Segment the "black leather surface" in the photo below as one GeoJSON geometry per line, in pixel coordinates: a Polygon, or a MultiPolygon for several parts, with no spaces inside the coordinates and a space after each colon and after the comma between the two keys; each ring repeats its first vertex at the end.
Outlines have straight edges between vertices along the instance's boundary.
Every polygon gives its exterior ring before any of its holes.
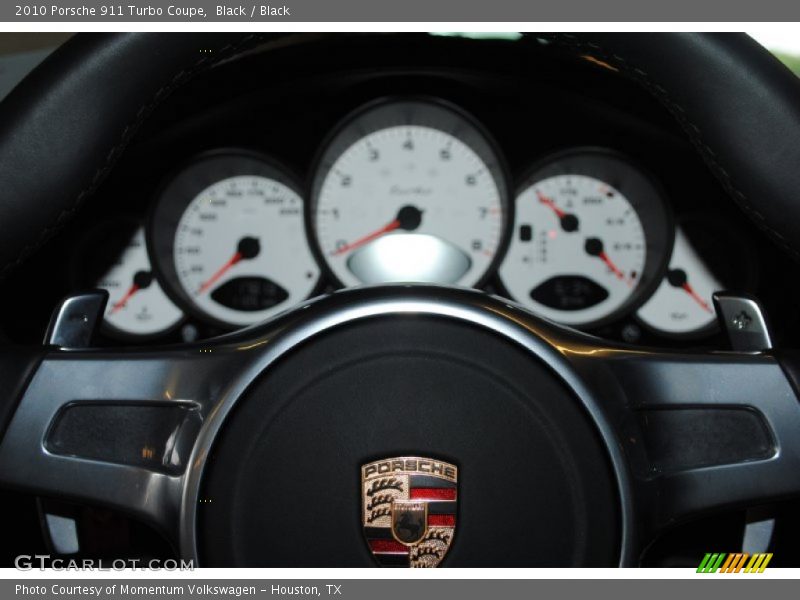
{"type": "Polygon", "coordinates": [[[27,256],[65,222],[102,180],[126,144],[155,105],[195,72],[229,56],[254,41],[256,36],[240,34],[82,34],[74,37],[55,52],[0,104],[0,183],[4,191],[0,196],[0,275],[27,256]]]}
{"type": "MultiPolygon", "coordinates": [[[[58,50],[0,105],[0,247],[0,276],[31,253],[76,210],[103,178],[138,127],[156,104],[195,72],[232,55],[262,38],[252,34],[81,34],[58,50]]],[[[800,179],[800,81],[752,39],[740,34],[649,33],[645,34],[543,34],[553,45],[573,53],[595,55],[638,81],[662,101],[678,120],[734,200],[764,229],[795,257],[800,257],[800,205],[796,199],[800,179]]]]}
{"type": "Polygon", "coordinates": [[[548,39],[572,52],[598,57],[637,81],[661,101],[675,117],[727,192],[754,221],[798,260],[800,253],[800,80],[759,44],[744,34],[638,33],[634,34],[612,34],[550,35],[548,39]]]}

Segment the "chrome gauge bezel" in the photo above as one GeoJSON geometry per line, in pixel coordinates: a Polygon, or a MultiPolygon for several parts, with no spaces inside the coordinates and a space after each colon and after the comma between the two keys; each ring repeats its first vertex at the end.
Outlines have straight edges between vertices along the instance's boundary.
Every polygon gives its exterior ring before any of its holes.
{"type": "MultiPolygon", "coordinates": [[[[168,176],[157,191],[148,216],[146,237],[155,272],[167,294],[190,315],[199,320],[225,330],[236,330],[247,326],[221,320],[203,309],[187,294],[180,282],[173,256],[176,229],[187,207],[202,191],[225,179],[240,176],[260,176],[279,182],[296,193],[303,203],[301,220],[305,243],[310,243],[305,223],[306,202],[299,179],[291,169],[273,158],[252,150],[240,148],[221,148],[194,156],[168,176]]],[[[322,279],[315,256],[315,265],[318,271],[307,298],[319,293],[322,279]]],[[[288,305],[274,314],[294,306],[288,305]]]]}
{"type": "MultiPolygon", "coordinates": [[[[674,240],[675,231],[674,216],[666,194],[659,182],[647,169],[623,153],[604,147],[586,146],[568,148],[543,157],[526,170],[518,180],[514,198],[515,216],[519,215],[516,205],[521,194],[537,182],[551,177],[570,174],[588,176],[608,183],[622,193],[637,212],[645,233],[646,247],[645,265],[638,284],[625,302],[600,318],[567,326],[585,330],[590,330],[604,326],[636,311],[656,290],[666,271],[674,240]],[[620,173],[626,176],[625,185],[621,184],[620,173]]],[[[535,313],[537,309],[525,299],[516,299],[502,278],[502,262],[497,268],[497,282],[500,293],[535,313]]],[[[517,231],[516,219],[508,238],[510,248],[517,231]]],[[[504,260],[510,258],[507,250],[504,260]]]]}
{"type": "Polygon", "coordinates": [[[456,104],[440,97],[421,95],[402,95],[381,97],[358,106],[338,121],[322,142],[312,163],[307,185],[306,218],[306,228],[313,253],[326,278],[337,288],[351,287],[342,282],[329,263],[320,243],[316,222],[316,211],[319,192],[327,174],[339,156],[362,138],[383,128],[409,124],[427,126],[456,137],[477,154],[491,172],[497,187],[503,215],[496,252],[481,274],[468,287],[482,288],[494,277],[508,247],[509,234],[514,221],[514,207],[510,171],[501,148],[489,130],[473,115],[456,104]],[[441,117],[454,124],[447,130],[441,126],[441,117]]]}

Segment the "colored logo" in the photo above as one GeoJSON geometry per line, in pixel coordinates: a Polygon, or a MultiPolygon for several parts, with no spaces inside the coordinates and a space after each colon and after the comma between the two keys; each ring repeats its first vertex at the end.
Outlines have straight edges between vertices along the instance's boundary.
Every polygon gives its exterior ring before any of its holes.
{"type": "Polygon", "coordinates": [[[756,553],[752,554],[744,553],[706,553],[696,572],[701,573],[763,573],[772,558],[773,553],[756,553]]]}
{"type": "Polygon", "coordinates": [[[457,489],[457,467],[448,463],[424,457],[396,457],[372,462],[362,466],[361,489],[363,530],[370,550],[380,566],[437,567],[444,558],[452,543],[456,524],[457,489]]]}

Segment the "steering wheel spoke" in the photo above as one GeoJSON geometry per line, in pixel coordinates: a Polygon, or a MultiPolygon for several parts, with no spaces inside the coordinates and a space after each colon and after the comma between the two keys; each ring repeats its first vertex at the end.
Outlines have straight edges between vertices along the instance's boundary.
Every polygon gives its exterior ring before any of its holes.
{"type": "Polygon", "coordinates": [[[670,525],[720,509],[750,507],[793,496],[800,496],[800,434],[800,406],[796,392],[775,356],[759,353],[750,354],[726,352],[689,354],[620,350],[600,351],[593,360],[583,360],[582,370],[601,392],[631,469],[636,503],[645,536],[651,536],[670,525]]]}
{"type": "Polygon", "coordinates": [[[224,380],[214,375],[229,364],[227,353],[215,356],[200,347],[156,353],[135,352],[53,351],[46,355],[28,384],[0,444],[0,484],[48,497],[71,500],[121,510],[155,526],[171,540],[177,542],[182,483],[188,469],[192,451],[207,409],[223,389],[214,383],[224,380]]]}

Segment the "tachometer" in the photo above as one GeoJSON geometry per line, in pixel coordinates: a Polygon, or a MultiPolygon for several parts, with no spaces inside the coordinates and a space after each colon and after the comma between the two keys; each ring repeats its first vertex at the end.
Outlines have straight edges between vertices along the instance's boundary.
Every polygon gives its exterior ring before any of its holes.
{"type": "Polygon", "coordinates": [[[509,249],[499,271],[502,284],[513,298],[546,317],[565,324],[588,327],[598,325],[635,306],[660,280],[672,240],[672,221],[659,191],[650,179],[619,156],[603,150],[581,149],[555,156],[537,168],[523,181],[516,199],[516,221],[509,249]]]}
{"type": "Polygon", "coordinates": [[[344,285],[391,282],[430,282],[474,286],[482,280],[503,253],[509,214],[505,173],[495,147],[472,118],[447,105],[431,101],[397,101],[372,105],[357,112],[340,126],[323,153],[314,177],[310,207],[310,221],[319,253],[335,277],[344,285]]]}
{"type": "Polygon", "coordinates": [[[318,283],[319,271],[306,239],[303,217],[303,202],[297,185],[285,171],[262,158],[245,152],[226,152],[201,157],[181,172],[163,189],[151,219],[151,241],[159,269],[168,290],[202,317],[224,326],[246,326],[262,320],[307,298],[318,283]]]}

